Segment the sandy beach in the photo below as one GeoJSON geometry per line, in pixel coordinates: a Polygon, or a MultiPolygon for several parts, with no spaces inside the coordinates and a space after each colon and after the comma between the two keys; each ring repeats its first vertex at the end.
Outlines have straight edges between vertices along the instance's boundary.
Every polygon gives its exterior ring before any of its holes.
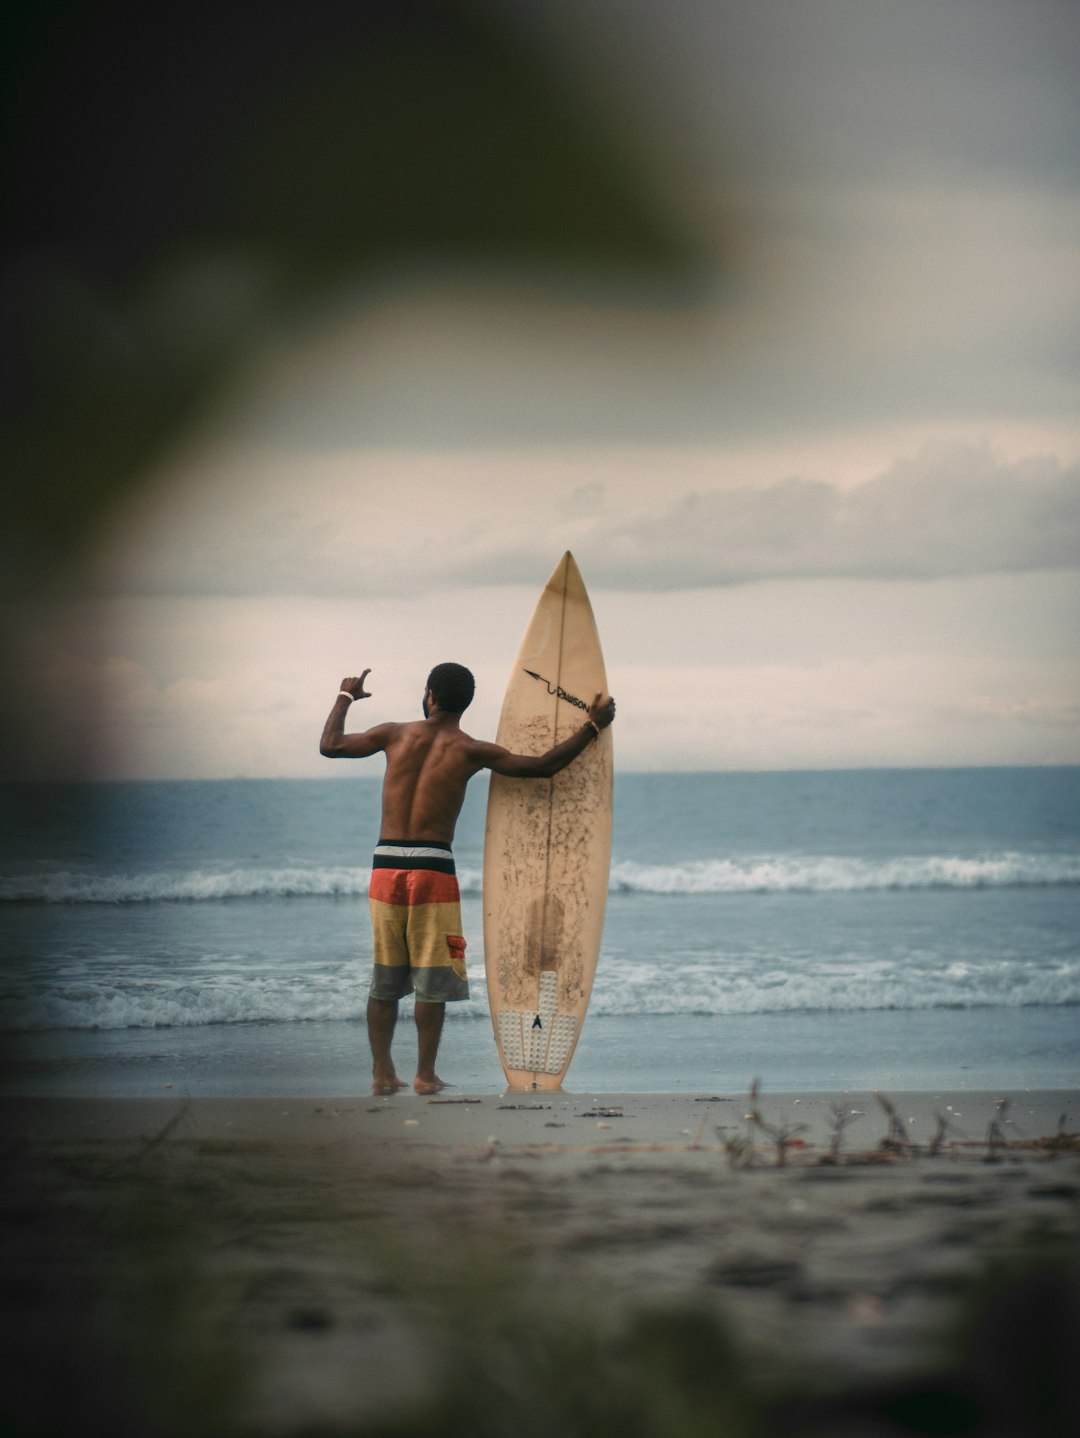
{"type": "Polygon", "coordinates": [[[11,1431],[284,1434],[495,1432],[770,1433],[1073,1432],[1080,1258],[1080,1096],[1075,1092],[837,1094],[461,1094],[449,1089],[436,1097],[5,1099],[4,1308],[9,1340],[3,1393],[11,1431]]]}

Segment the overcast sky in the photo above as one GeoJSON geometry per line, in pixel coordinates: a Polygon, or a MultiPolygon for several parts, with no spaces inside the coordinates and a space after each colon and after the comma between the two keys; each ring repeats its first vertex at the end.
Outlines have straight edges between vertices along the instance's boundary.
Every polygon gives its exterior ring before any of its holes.
{"type": "Polygon", "coordinates": [[[41,753],[61,745],[73,687],[97,714],[87,742],[98,775],[143,777],[324,774],[317,736],[341,677],[371,666],[372,699],[353,711],[354,726],[416,713],[426,671],[444,658],[469,664],[481,686],[467,728],[492,734],[512,658],[541,584],[568,547],[589,585],[618,705],[616,761],[626,769],[776,768],[1080,762],[1080,174],[1080,5],[1032,0],[804,0],[545,3],[509,7],[620,137],[710,260],[704,294],[691,302],[524,273],[392,272],[279,329],[95,546],[68,605],[35,610],[24,627],[24,665],[42,699],[41,753]]]}

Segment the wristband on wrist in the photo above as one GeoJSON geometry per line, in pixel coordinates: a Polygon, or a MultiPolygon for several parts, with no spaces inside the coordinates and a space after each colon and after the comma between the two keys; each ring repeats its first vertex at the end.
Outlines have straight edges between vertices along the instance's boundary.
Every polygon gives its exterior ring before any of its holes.
{"type": "Polygon", "coordinates": [[[349,692],[343,689],[339,691],[339,697],[346,697],[350,702],[354,701],[355,698],[356,697],[349,692]]]}
{"type": "Polygon", "coordinates": [[[596,736],[600,735],[601,731],[600,727],[589,717],[586,722],[594,731],[596,736]]]}

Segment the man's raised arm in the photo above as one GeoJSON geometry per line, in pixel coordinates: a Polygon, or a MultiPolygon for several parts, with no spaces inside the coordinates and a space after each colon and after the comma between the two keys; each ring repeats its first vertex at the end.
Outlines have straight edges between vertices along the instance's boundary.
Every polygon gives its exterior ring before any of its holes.
{"type": "Polygon", "coordinates": [[[342,679],[339,693],[335,700],[323,729],[319,751],[323,757],[368,757],[384,749],[386,733],[395,726],[381,725],[359,734],[344,735],[343,729],[345,716],[353,701],[370,697],[363,685],[369,673],[369,668],[360,677],[347,677],[342,679]]]}
{"type": "Polygon", "coordinates": [[[612,723],[615,715],[615,701],[609,696],[605,702],[598,692],[589,708],[587,720],[580,729],[542,755],[532,756],[514,754],[499,745],[492,743],[477,743],[471,755],[481,766],[505,777],[524,778],[550,778],[566,767],[607,727],[612,723]]]}

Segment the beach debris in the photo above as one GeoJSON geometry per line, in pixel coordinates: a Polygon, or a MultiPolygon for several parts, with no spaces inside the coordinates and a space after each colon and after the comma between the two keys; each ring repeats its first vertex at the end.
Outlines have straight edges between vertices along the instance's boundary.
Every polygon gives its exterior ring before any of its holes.
{"type": "Polygon", "coordinates": [[[479,1162],[488,1162],[497,1156],[500,1145],[498,1138],[494,1135],[490,1135],[479,1157],[479,1162]]]}
{"type": "Polygon", "coordinates": [[[188,1116],[192,1106],[190,1097],[186,1097],[179,1111],[173,1115],[159,1131],[144,1142],[136,1152],[112,1163],[105,1169],[106,1173],[110,1172],[120,1163],[137,1163],[158,1147],[163,1144],[176,1127],[188,1116]]]}
{"type": "Polygon", "coordinates": [[[483,1101],[477,1097],[444,1097],[442,1098],[429,1098],[428,1104],[479,1104],[483,1101]]]}
{"type": "Polygon", "coordinates": [[[804,1142],[796,1136],[807,1130],[807,1124],[792,1125],[785,1122],[778,1124],[770,1124],[765,1121],[759,1106],[759,1096],[760,1080],[756,1077],[752,1082],[749,1097],[749,1110],[745,1117],[751,1128],[759,1130],[775,1145],[777,1167],[785,1164],[788,1149],[793,1146],[804,1147],[804,1142]]]}
{"type": "Polygon", "coordinates": [[[938,1156],[946,1140],[950,1126],[950,1117],[948,1113],[937,1112],[935,1115],[937,1127],[933,1136],[929,1142],[927,1151],[930,1156],[938,1156]]]}
{"type": "Polygon", "coordinates": [[[403,1126],[408,1127],[419,1127],[419,1120],[414,1118],[404,1120],[403,1126]]]}
{"type": "Polygon", "coordinates": [[[530,1104],[501,1104],[497,1106],[498,1111],[543,1111],[550,1110],[553,1105],[540,1103],[530,1104]]]}
{"type": "Polygon", "coordinates": [[[1003,1127],[1010,1102],[1007,1098],[997,1098],[995,1102],[995,1113],[988,1126],[987,1133],[987,1152],[985,1156],[985,1162],[990,1163],[997,1162],[1001,1152],[1009,1145],[1003,1127]]]}
{"type": "Polygon", "coordinates": [[[863,1115],[862,1111],[849,1108],[834,1101],[830,1105],[833,1122],[832,1132],[828,1150],[819,1161],[823,1164],[833,1164],[839,1161],[843,1133],[847,1126],[863,1115]]]}
{"type": "Polygon", "coordinates": [[[909,1138],[905,1125],[892,1101],[881,1093],[875,1091],[875,1098],[886,1114],[888,1124],[886,1133],[877,1146],[879,1154],[901,1156],[910,1155],[915,1152],[915,1146],[909,1138]]]}
{"type": "Polygon", "coordinates": [[[599,1107],[585,1111],[577,1116],[585,1118],[622,1118],[625,1116],[622,1108],[616,1108],[599,1107]]]}
{"type": "Polygon", "coordinates": [[[1080,1133],[1070,1132],[1066,1130],[1067,1113],[1063,1112],[1059,1117],[1057,1130],[1055,1134],[1042,1140],[1042,1146],[1052,1153],[1062,1151],[1076,1151],[1080,1146],[1080,1133]]]}
{"type": "Polygon", "coordinates": [[[723,1127],[718,1126],[715,1131],[724,1150],[730,1167],[737,1169],[748,1168],[753,1164],[754,1150],[752,1140],[747,1136],[737,1133],[733,1135],[728,1135],[723,1127]]]}
{"type": "MultiPolygon", "coordinates": [[[[1004,1124],[1011,1124],[1011,1120],[1002,1120],[999,1116],[991,1123],[986,1140],[993,1154],[987,1153],[984,1161],[996,1161],[998,1152],[1002,1151],[1011,1154],[1027,1151],[1034,1151],[1053,1157],[1061,1153],[1080,1153],[1080,1133],[1066,1130],[1067,1113],[1059,1116],[1057,1131],[1053,1134],[1029,1138],[1016,1136],[1007,1138],[1004,1134],[1004,1124]]],[[[966,1146],[981,1146],[978,1142],[966,1146]]]]}

